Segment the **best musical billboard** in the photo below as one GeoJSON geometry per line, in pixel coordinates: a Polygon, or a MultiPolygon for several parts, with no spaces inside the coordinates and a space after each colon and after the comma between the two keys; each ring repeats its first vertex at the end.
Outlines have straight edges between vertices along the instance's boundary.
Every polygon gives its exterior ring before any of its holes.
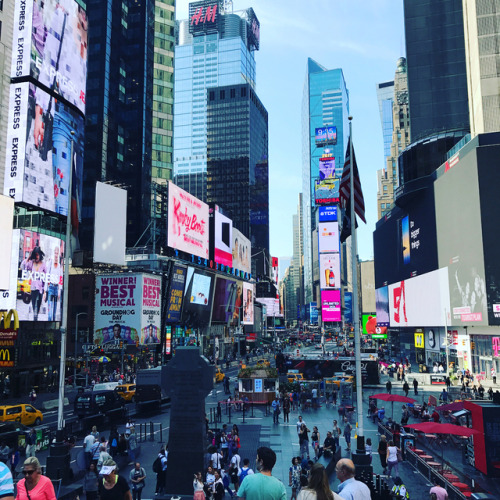
{"type": "Polygon", "coordinates": [[[339,289],[341,284],[340,273],[340,255],[337,253],[319,254],[320,276],[320,289],[339,289]]]}
{"type": "Polygon", "coordinates": [[[0,294],[0,310],[6,310],[15,309],[21,321],[61,321],[62,313],[61,305],[63,294],[63,264],[65,245],[61,239],[32,231],[21,229],[13,230],[12,244],[10,285],[9,290],[0,294]]]}
{"type": "Polygon", "coordinates": [[[233,268],[249,273],[251,273],[251,244],[250,240],[243,235],[240,231],[233,227],[232,236],[233,241],[232,246],[232,264],[233,268]]]}
{"type": "Polygon", "coordinates": [[[169,247],[176,249],[207,259],[209,258],[209,229],[208,225],[209,217],[209,209],[208,205],[198,199],[175,185],[172,181],[169,181],[168,196],[168,228],[167,235],[169,247]]]}
{"type": "Polygon", "coordinates": [[[340,290],[321,290],[321,302],[322,318],[323,322],[332,322],[341,321],[341,303],[340,290]]]}
{"type": "Polygon", "coordinates": [[[4,194],[12,198],[17,202],[22,202],[63,215],[67,215],[69,200],[69,183],[70,169],[73,168],[72,195],[74,208],[79,214],[79,205],[82,195],[84,136],[84,119],[75,111],[31,83],[25,82],[11,84],[7,136],[6,174],[4,184],[4,194]],[[73,142],[73,163],[71,159],[71,146],[73,142]]]}
{"type": "Polygon", "coordinates": [[[127,344],[158,344],[161,339],[161,280],[158,276],[141,273],[135,274],[123,274],[97,275],[96,280],[95,316],[94,344],[98,345],[123,342],[127,344]]]}
{"type": "Polygon", "coordinates": [[[53,93],[61,96],[84,113],[85,107],[87,68],[87,42],[88,24],[85,9],[74,0],[15,0],[13,39],[13,53],[11,71],[11,78],[31,77],[53,93]]]}
{"type": "Polygon", "coordinates": [[[339,253],[339,239],[338,222],[326,222],[324,223],[319,223],[318,227],[319,249],[320,253],[339,253]]]}
{"type": "Polygon", "coordinates": [[[166,323],[176,323],[180,321],[181,317],[181,312],[187,269],[181,265],[173,264],[171,272],[170,279],[166,317],[166,323]]]}
{"type": "Polygon", "coordinates": [[[250,283],[243,282],[243,312],[242,325],[253,325],[254,321],[254,298],[255,294],[254,289],[254,285],[250,283]]]}

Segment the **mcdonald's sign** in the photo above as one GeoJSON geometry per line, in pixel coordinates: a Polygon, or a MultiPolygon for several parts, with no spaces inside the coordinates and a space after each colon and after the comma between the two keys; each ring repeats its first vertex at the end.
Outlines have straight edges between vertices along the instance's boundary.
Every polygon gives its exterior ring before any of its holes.
{"type": "Polygon", "coordinates": [[[19,330],[19,317],[17,311],[13,309],[8,310],[10,311],[0,311],[0,330],[19,330]],[[3,321],[3,329],[1,324],[3,321]]]}
{"type": "Polygon", "coordinates": [[[0,367],[13,367],[14,365],[14,360],[10,349],[6,348],[2,348],[4,349],[0,349],[0,367]]]}

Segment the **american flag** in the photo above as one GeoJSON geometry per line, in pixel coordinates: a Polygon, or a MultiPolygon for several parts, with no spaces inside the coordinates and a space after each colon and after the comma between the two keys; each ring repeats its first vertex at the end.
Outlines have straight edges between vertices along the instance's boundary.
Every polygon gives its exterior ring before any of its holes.
{"type": "MultiPolygon", "coordinates": [[[[343,208],[345,209],[348,205],[350,197],[350,139],[349,137],[344,166],[340,186],[340,201],[343,208]]],[[[359,216],[362,221],[366,223],[365,214],[365,205],[358,170],[353,147],[354,167],[354,207],[355,213],[359,216]]]]}

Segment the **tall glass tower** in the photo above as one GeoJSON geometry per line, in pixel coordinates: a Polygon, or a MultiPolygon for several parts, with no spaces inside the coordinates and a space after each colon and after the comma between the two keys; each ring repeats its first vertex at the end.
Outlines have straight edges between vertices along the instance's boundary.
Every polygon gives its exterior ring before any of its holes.
{"type": "Polygon", "coordinates": [[[316,146],[315,139],[315,128],[331,125],[337,127],[337,144],[328,146],[330,156],[334,156],[337,176],[341,176],[348,137],[348,121],[349,97],[342,69],[328,70],[312,59],[308,57],[306,77],[304,85],[302,105],[302,131],[303,219],[304,283],[304,300],[305,304],[316,299],[313,284],[313,264],[312,233],[315,228],[315,217],[314,188],[315,180],[319,178],[319,158],[326,152],[325,148],[316,146]]]}
{"type": "Polygon", "coordinates": [[[259,49],[259,23],[252,8],[238,12],[225,11],[221,3],[212,1],[192,2],[189,7],[189,19],[176,22],[175,73],[174,140],[174,174],[176,184],[200,199],[206,202],[207,142],[207,89],[220,86],[248,84],[255,90],[256,69],[254,51],[259,49]]]}

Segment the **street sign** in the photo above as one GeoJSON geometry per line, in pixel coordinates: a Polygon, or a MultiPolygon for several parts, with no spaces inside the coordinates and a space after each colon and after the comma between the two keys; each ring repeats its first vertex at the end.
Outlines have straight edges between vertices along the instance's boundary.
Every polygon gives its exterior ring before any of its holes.
{"type": "Polygon", "coordinates": [[[82,352],[87,353],[92,351],[96,348],[95,344],[89,343],[85,343],[87,344],[82,344],[82,352]]]}

